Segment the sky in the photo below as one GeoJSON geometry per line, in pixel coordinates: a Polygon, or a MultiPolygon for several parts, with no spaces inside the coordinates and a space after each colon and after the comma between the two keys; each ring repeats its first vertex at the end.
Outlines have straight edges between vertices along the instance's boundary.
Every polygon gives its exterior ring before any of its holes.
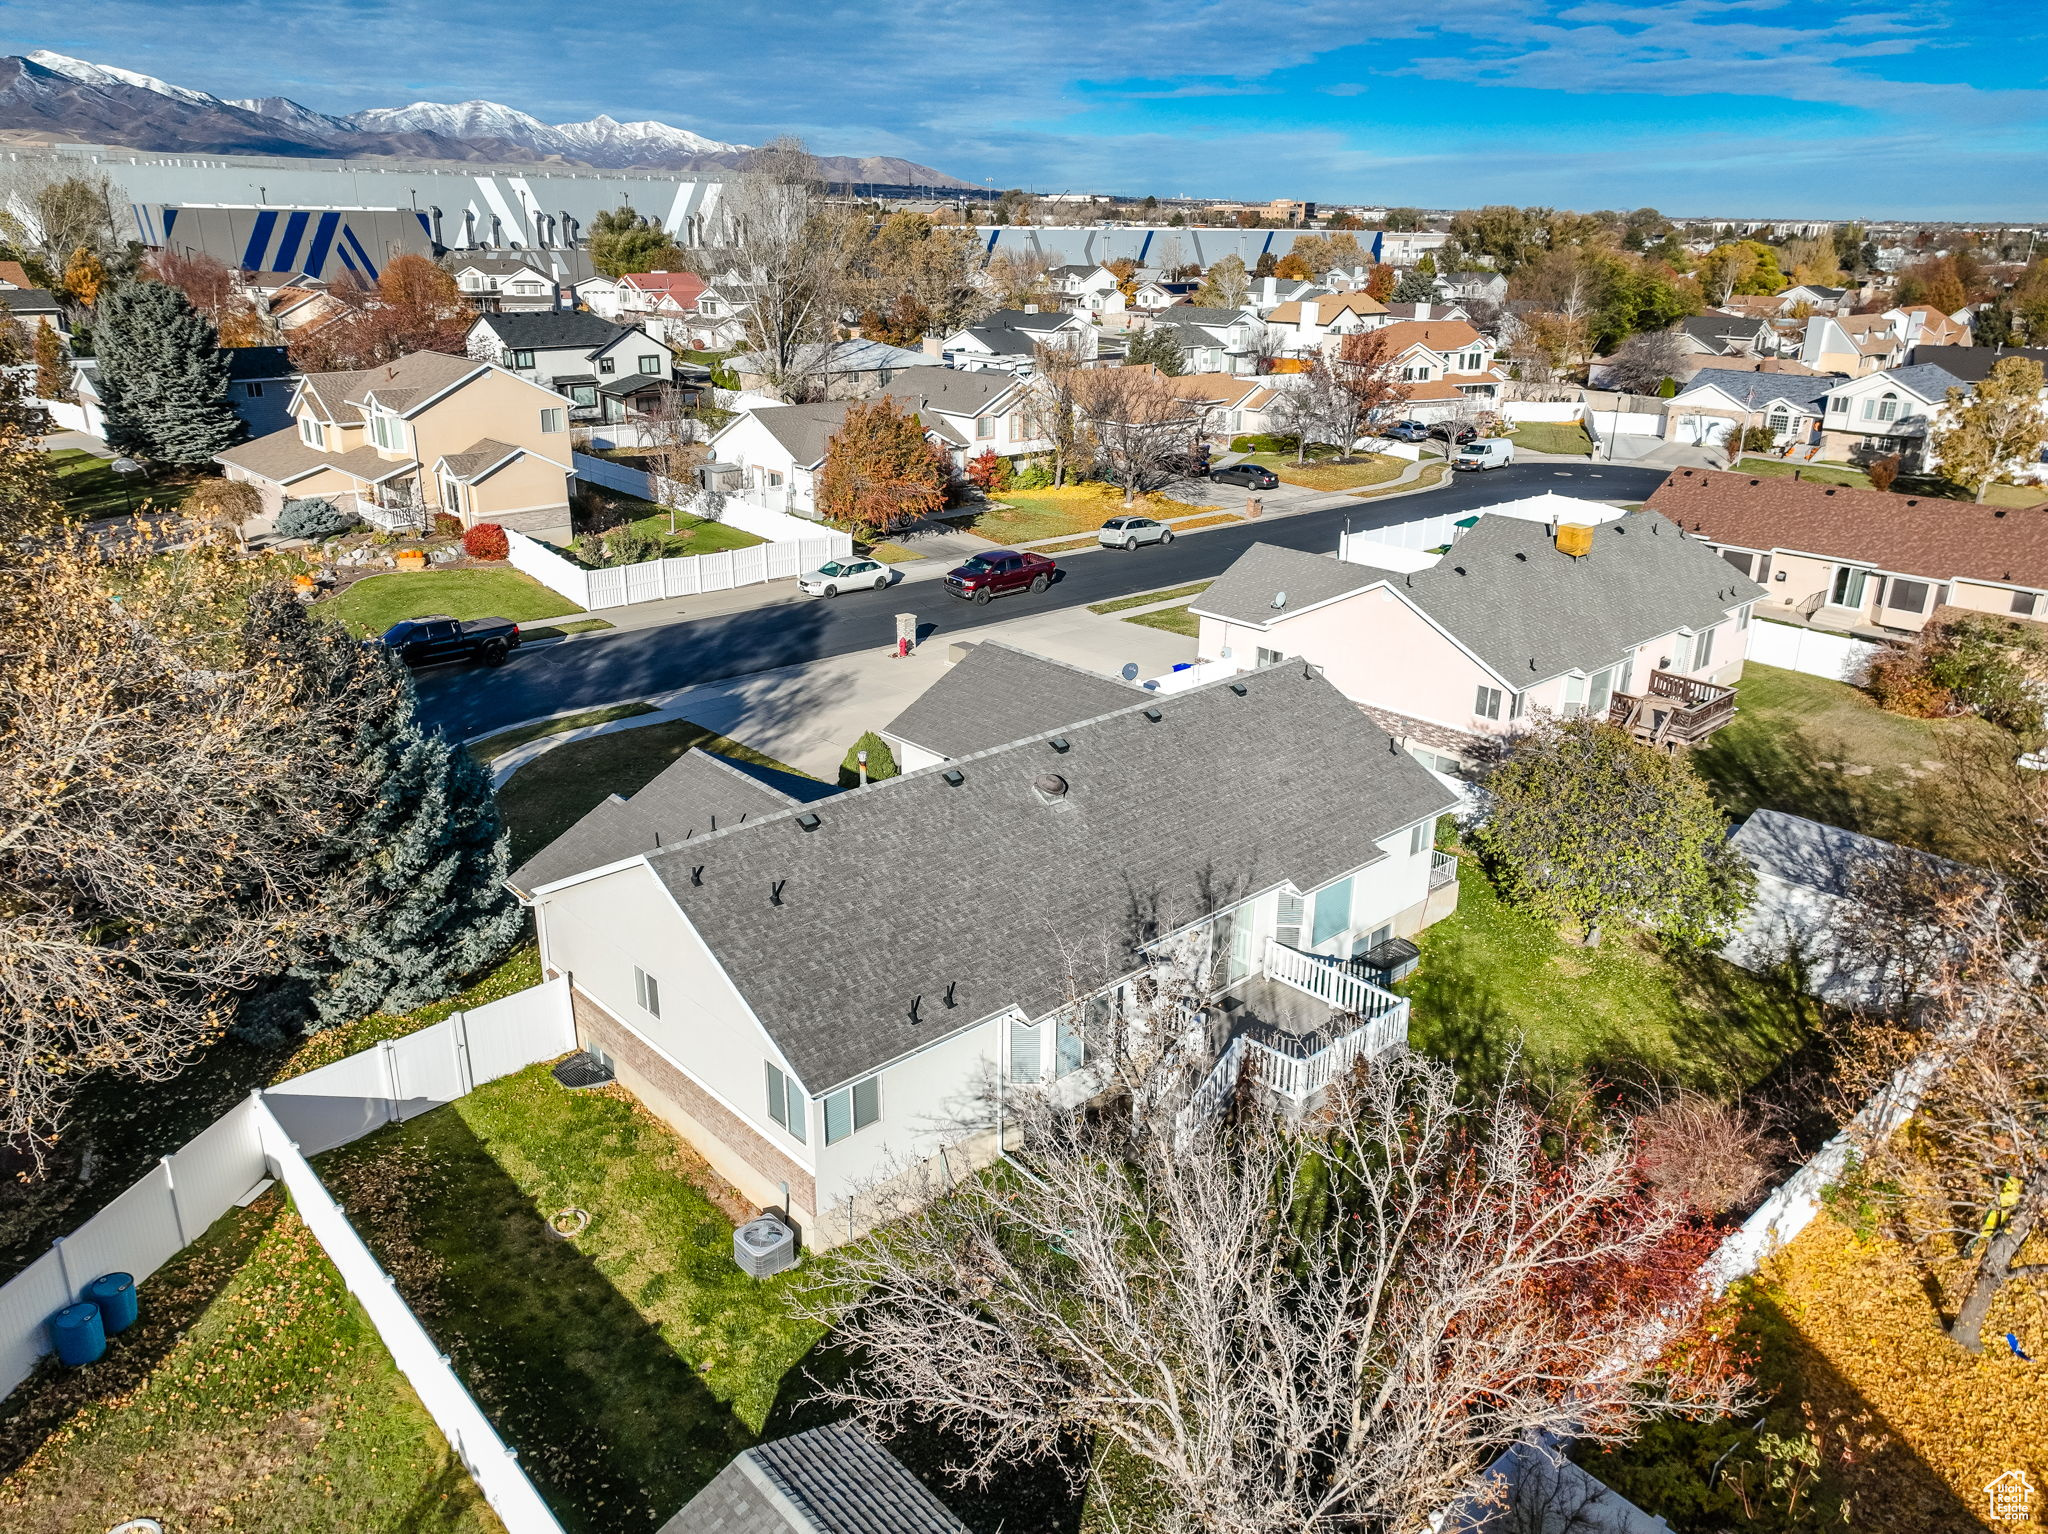
{"type": "Polygon", "coordinates": [[[993,187],[1453,207],[1505,202],[1586,209],[1652,206],[1679,216],[2048,220],[2048,0],[1465,0],[1124,0],[1111,6],[1070,0],[740,0],[571,8],[550,0],[10,0],[0,41],[17,54],[44,47],[228,96],[284,95],[326,112],[483,97],[553,120],[658,118],[733,143],[796,132],[818,153],[899,155],[993,187]]]}

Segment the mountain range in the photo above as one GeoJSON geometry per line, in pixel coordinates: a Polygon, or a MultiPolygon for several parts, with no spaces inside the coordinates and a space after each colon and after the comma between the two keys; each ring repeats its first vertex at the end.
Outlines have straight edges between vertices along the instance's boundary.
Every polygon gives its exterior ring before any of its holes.
{"type": "MultiPolygon", "coordinates": [[[[478,100],[451,105],[427,102],[332,116],[279,96],[227,99],[128,70],[41,50],[0,59],[0,138],[17,143],[56,140],[114,145],[165,152],[258,154],[326,158],[392,157],[498,163],[552,163],[610,169],[699,170],[741,167],[751,146],[722,142],[660,121],[619,122],[608,116],[552,125],[507,105],[478,100]]],[[[819,156],[830,181],[968,189],[973,184],[927,166],[890,156],[819,156]]]]}

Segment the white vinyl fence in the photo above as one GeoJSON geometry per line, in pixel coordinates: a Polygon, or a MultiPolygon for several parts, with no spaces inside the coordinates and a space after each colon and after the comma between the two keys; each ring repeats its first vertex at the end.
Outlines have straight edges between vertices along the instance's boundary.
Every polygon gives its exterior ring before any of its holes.
{"type": "MultiPolygon", "coordinates": [[[[830,559],[850,557],[853,543],[847,533],[786,517],[809,531],[808,537],[713,553],[590,570],[511,529],[506,529],[510,564],[585,609],[593,611],[648,601],[714,592],[798,575],[830,559]]],[[[724,520],[747,531],[740,517],[728,515],[724,520]]]]}
{"type": "Polygon", "coordinates": [[[0,1396],[14,1391],[52,1348],[48,1322],[102,1273],[126,1272],[143,1281],[270,1177],[285,1182],[301,1214],[370,1316],[395,1359],[511,1534],[559,1534],[559,1526],[503,1444],[304,1159],[460,1097],[473,1087],[575,1048],[567,979],[560,977],[256,1093],[216,1121],[0,1288],[0,1396]]]}
{"type": "Polygon", "coordinates": [[[1501,414],[1512,423],[1582,421],[1587,408],[1582,401],[1538,401],[1506,400],[1499,403],[1501,414]]]}
{"type": "Polygon", "coordinates": [[[1749,630],[1746,658],[1759,663],[1843,681],[1856,677],[1869,659],[1884,647],[1877,643],[1770,621],[1759,615],[1749,630]]]}

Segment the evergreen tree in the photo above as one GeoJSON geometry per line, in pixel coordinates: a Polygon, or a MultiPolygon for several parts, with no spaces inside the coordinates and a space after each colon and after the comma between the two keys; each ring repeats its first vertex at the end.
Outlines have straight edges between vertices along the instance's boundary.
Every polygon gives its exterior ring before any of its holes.
{"type": "Polygon", "coordinates": [[[215,329],[178,290],[158,281],[121,284],[103,291],[96,308],[94,343],[99,363],[98,382],[109,444],[119,450],[177,466],[198,467],[241,437],[244,428],[228,399],[229,358],[220,349],[215,329]]]}
{"type": "Polygon", "coordinates": [[[1127,345],[1126,362],[1130,366],[1151,365],[1164,375],[1179,376],[1186,370],[1186,355],[1174,331],[1160,326],[1153,326],[1133,333],[1127,345]]]}
{"type": "Polygon", "coordinates": [[[589,247],[593,266],[604,275],[612,277],[657,270],[674,271],[682,269],[687,257],[661,225],[626,206],[600,212],[593,221],[589,247]]]}
{"type": "Polygon", "coordinates": [[[1402,303],[1420,303],[1433,302],[1437,296],[1434,278],[1418,269],[1411,270],[1402,276],[1392,291],[1392,301],[1402,303]]]}
{"type": "Polygon", "coordinates": [[[356,645],[338,628],[312,621],[291,594],[279,590],[257,598],[250,621],[320,689],[374,697],[351,746],[350,808],[329,842],[326,877],[334,903],[371,913],[326,941],[297,953],[287,976],[244,1012],[239,1031],[262,1040],[333,1026],[377,1011],[404,1012],[447,996],[503,955],[523,929],[523,913],[505,885],[509,848],[489,774],[467,751],[419,723],[411,678],[390,658],[356,645]]]}

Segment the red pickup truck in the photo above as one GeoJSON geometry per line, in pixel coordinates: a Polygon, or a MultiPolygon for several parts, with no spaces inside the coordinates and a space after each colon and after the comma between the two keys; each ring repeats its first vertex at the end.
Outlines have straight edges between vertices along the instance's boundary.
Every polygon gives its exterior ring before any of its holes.
{"type": "Polygon", "coordinates": [[[1058,568],[1053,560],[1030,552],[994,551],[975,556],[946,574],[945,585],[954,595],[984,604],[994,596],[1020,590],[1043,591],[1057,578],[1058,568]]]}

